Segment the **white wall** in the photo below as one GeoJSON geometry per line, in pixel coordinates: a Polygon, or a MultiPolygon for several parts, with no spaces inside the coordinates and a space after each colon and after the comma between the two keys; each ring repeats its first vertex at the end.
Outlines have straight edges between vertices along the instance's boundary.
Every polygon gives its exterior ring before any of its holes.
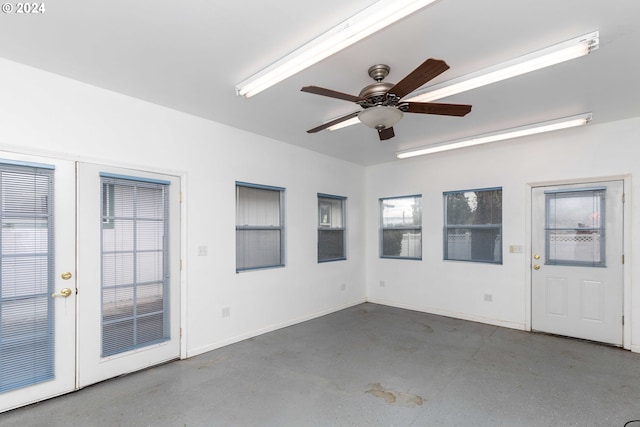
{"type": "Polygon", "coordinates": [[[529,184],[548,182],[567,182],[592,178],[615,177],[626,178],[627,189],[625,244],[626,258],[625,270],[626,284],[625,319],[631,319],[625,332],[625,347],[640,351],[640,285],[633,280],[631,271],[639,271],[640,212],[637,208],[640,195],[637,187],[629,188],[632,176],[640,175],[640,147],[636,141],[640,131],[640,118],[598,125],[597,121],[584,127],[427,156],[370,167],[366,170],[367,252],[367,293],[369,301],[522,329],[529,328],[530,291],[529,254],[529,184]],[[503,187],[503,232],[504,264],[500,265],[446,261],[442,261],[443,191],[503,187]],[[423,194],[423,261],[382,259],[378,258],[378,198],[406,195],[423,194]],[[520,254],[508,253],[508,245],[522,245],[526,251],[520,254]],[[493,295],[493,302],[484,302],[486,293],[493,295]]]}
{"type": "Polygon", "coordinates": [[[363,205],[364,171],[362,167],[74,81],[0,59],[0,150],[99,163],[181,175],[185,202],[183,228],[183,283],[184,307],[183,332],[186,338],[182,356],[190,356],[282,326],[287,325],[364,301],[365,297],[363,205]],[[286,267],[235,274],[235,180],[285,187],[286,242],[287,248],[286,267]],[[347,196],[348,260],[318,264],[316,260],[317,224],[317,192],[347,196]],[[208,256],[198,256],[199,246],[208,246],[208,256]],[[231,316],[222,318],[222,309],[227,307],[231,316]]]}

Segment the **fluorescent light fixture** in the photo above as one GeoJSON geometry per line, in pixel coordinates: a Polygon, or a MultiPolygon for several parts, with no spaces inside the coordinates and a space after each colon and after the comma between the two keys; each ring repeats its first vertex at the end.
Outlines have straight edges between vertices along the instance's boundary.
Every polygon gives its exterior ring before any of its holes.
{"type": "Polygon", "coordinates": [[[599,47],[599,31],[595,31],[520,57],[461,77],[415,91],[412,97],[405,100],[415,102],[429,102],[473,89],[543,68],[586,55],[599,47]]]}
{"type": "Polygon", "coordinates": [[[397,153],[396,158],[402,159],[456,149],[462,148],[530,135],[584,125],[591,121],[592,117],[592,113],[585,113],[579,115],[518,127],[472,137],[464,139],[451,141],[410,150],[397,153]]]}
{"type": "Polygon", "coordinates": [[[248,98],[270,87],[341,50],[386,27],[428,5],[436,0],[379,0],[371,6],[365,9],[292,52],[278,61],[240,83],[236,87],[236,93],[240,96],[248,98]]]}

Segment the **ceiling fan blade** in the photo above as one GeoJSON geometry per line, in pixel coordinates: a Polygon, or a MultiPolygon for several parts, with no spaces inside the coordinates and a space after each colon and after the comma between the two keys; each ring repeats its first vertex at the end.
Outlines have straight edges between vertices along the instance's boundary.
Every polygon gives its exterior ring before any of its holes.
{"type": "Polygon", "coordinates": [[[384,141],[393,138],[395,135],[393,127],[389,127],[378,131],[379,135],[380,141],[384,141]]]}
{"type": "Polygon", "coordinates": [[[472,110],[472,105],[458,104],[436,103],[429,103],[407,102],[408,108],[406,112],[412,113],[431,114],[463,117],[472,110]]]}
{"type": "Polygon", "coordinates": [[[355,112],[351,113],[328,122],[316,127],[306,131],[308,132],[306,133],[315,133],[328,128],[332,126],[355,117],[359,114],[360,110],[355,112]]]}
{"type": "Polygon", "coordinates": [[[449,69],[449,67],[445,61],[431,58],[429,58],[403,79],[392,87],[388,92],[401,98],[415,90],[445,71],[449,69]]]}
{"type": "Polygon", "coordinates": [[[329,97],[348,101],[355,102],[363,101],[364,99],[357,96],[352,95],[320,87],[316,86],[306,86],[302,88],[301,87],[301,91],[310,93],[329,97]]]}

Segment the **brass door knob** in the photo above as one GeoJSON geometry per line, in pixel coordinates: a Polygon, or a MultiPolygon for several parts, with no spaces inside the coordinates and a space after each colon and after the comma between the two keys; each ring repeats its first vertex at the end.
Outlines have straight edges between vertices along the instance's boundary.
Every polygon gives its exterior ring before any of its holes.
{"type": "Polygon", "coordinates": [[[69,288],[64,288],[58,293],[54,293],[50,296],[53,298],[58,297],[56,296],[68,297],[72,294],[72,290],[69,288]]]}

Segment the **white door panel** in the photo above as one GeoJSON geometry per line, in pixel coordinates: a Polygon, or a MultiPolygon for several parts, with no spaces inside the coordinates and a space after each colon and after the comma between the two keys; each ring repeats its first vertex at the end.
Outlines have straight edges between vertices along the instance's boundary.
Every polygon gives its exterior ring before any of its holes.
{"type": "Polygon", "coordinates": [[[540,331],[618,345],[622,345],[623,275],[622,255],[623,245],[623,210],[622,206],[623,184],[621,180],[596,183],[532,188],[532,329],[540,331]]]}
{"type": "Polygon", "coordinates": [[[8,183],[12,178],[3,173],[0,181],[2,220],[1,231],[2,261],[0,277],[0,383],[4,391],[0,393],[0,412],[72,391],[75,387],[75,315],[76,311],[75,256],[75,166],[73,162],[4,153],[0,153],[0,163],[25,169],[23,177],[8,183]],[[51,170],[53,180],[49,183],[53,189],[53,218],[46,219],[40,211],[44,205],[49,205],[50,198],[33,191],[39,167],[51,170]],[[29,304],[33,309],[34,315],[27,317],[15,308],[29,304]],[[38,345],[48,338],[53,351],[43,353],[38,345]],[[46,371],[39,378],[18,372],[26,366],[26,371],[46,371]],[[72,292],[67,296],[59,295],[54,298],[50,295],[66,288],[72,292]],[[37,261],[51,249],[54,256],[48,261],[37,261]],[[53,219],[53,236],[43,223],[53,219]],[[42,287],[26,288],[42,279],[42,287]],[[18,200],[8,207],[8,199],[18,200]]]}
{"type": "Polygon", "coordinates": [[[170,360],[178,358],[180,346],[180,301],[179,242],[180,206],[179,201],[180,185],[179,178],[149,173],[82,163],[78,169],[78,199],[81,207],[78,224],[78,291],[78,382],[80,387],[170,360]],[[159,229],[156,223],[145,218],[156,214],[157,206],[132,208],[133,198],[141,199],[152,197],[158,192],[144,187],[158,182],[168,189],[168,235],[143,235],[146,229],[156,233],[159,229]],[[156,244],[167,248],[167,263],[161,277],[156,277],[163,260],[153,248],[156,244]],[[132,185],[105,184],[101,181],[105,175],[132,185]],[[110,215],[115,219],[103,219],[103,214],[110,215]],[[159,323],[152,320],[158,316],[163,316],[159,323]],[[145,345],[144,337],[151,337],[145,345]],[[161,282],[166,279],[166,287],[161,282]]]}

